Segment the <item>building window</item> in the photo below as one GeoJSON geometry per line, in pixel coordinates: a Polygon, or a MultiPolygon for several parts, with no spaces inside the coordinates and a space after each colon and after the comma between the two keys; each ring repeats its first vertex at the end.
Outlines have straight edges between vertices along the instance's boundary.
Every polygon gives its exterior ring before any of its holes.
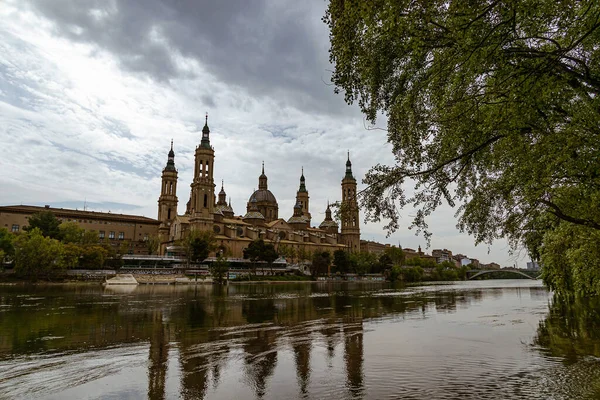
{"type": "Polygon", "coordinates": [[[207,194],[204,194],[204,208],[207,208],[208,197],[207,194]]]}
{"type": "Polygon", "coordinates": [[[19,232],[19,225],[17,224],[13,224],[12,227],[12,232],[19,232]]]}
{"type": "Polygon", "coordinates": [[[118,237],[119,240],[123,240],[124,238],[124,232],[119,232],[118,237]]]}
{"type": "Polygon", "coordinates": [[[110,231],[109,234],[109,239],[114,239],[115,237],[115,233],[114,231],[110,231]]]}
{"type": "Polygon", "coordinates": [[[99,239],[104,239],[105,237],[105,231],[99,231],[99,239]]]}
{"type": "Polygon", "coordinates": [[[149,237],[147,233],[144,235],[144,236],[143,240],[146,241],[150,240],[149,239],[149,237]]]}
{"type": "Polygon", "coordinates": [[[166,218],[170,220],[171,218],[171,208],[169,208],[168,211],[168,218],[166,218]]]}

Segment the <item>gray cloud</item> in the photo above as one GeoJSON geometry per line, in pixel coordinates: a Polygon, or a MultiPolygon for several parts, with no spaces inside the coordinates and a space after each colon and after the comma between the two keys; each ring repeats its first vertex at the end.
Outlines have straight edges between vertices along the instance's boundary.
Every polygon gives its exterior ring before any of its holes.
{"type": "MultiPolygon", "coordinates": [[[[64,0],[29,0],[35,10],[56,23],[55,32],[71,40],[94,44],[118,57],[123,67],[133,71],[146,73],[160,82],[188,76],[191,72],[177,61],[176,54],[196,61],[221,81],[247,89],[253,96],[264,95],[275,97],[282,103],[307,111],[325,113],[352,112],[345,106],[341,96],[335,96],[331,86],[327,86],[329,65],[327,52],[328,40],[326,28],[320,20],[325,8],[325,2],[315,2],[311,5],[294,1],[255,1],[239,0],[217,1],[118,0],[111,1],[99,0],[78,1],[64,0]]],[[[214,105],[213,101],[204,101],[208,105],[214,105]]]]}

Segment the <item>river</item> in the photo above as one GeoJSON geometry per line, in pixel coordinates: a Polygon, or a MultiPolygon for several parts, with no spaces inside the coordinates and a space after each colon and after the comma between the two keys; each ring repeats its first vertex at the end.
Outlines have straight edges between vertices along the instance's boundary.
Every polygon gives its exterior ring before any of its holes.
{"type": "Polygon", "coordinates": [[[0,398],[81,399],[357,399],[600,399],[600,320],[595,304],[558,304],[538,280],[486,280],[396,288],[383,284],[275,284],[215,286],[149,286],[106,288],[90,285],[0,286],[0,398]]]}

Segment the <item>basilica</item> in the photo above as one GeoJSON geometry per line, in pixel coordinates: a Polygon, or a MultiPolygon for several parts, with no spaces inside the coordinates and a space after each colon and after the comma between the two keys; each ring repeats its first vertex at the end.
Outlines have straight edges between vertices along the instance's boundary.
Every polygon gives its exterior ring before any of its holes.
{"type": "Polygon", "coordinates": [[[190,196],[186,206],[185,214],[178,215],[177,177],[178,173],[175,167],[173,143],[168,154],[168,161],[162,173],[162,182],[158,205],[159,236],[161,243],[161,253],[165,254],[176,247],[177,242],[192,230],[213,231],[217,240],[218,250],[231,257],[242,258],[244,249],[254,240],[260,238],[275,245],[276,249],[282,253],[283,248],[291,249],[298,254],[302,252],[328,251],[332,253],[336,250],[341,249],[351,252],[356,252],[360,250],[359,214],[356,193],[357,184],[352,172],[352,165],[348,156],[345,173],[341,182],[343,216],[341,226],[332,218],[332,213],[328,203],[325,213],[325,218],[317,227],[313,225],[309,204],[309,196],[303,171],[301,176],[293,210],[288,210],[291,215],[287,220],[279,217],[279,208],[275,195],[269,190],[263,162],[262,172],[258,179],[258,189],[250,195],[244,215],[236,215],[227,196],[222,181],[219,193],[215,195],[216,185],[213,179],[215,151],[210,142],[210,131],[206,117],[200,144],[195,149],[194,177],[191,186],[190,196]]]}

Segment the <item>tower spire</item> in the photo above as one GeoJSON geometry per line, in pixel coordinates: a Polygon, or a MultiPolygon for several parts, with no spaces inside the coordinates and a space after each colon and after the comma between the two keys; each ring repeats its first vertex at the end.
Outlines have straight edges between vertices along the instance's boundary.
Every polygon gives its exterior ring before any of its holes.
{"type": "Polygon", "coordinates": [[[175,156],[173,148],[173,138],[171,141],[171,145],[170,150],[168,153],[168,159],[167,164],[165,168],[165,170],[175,170],[174,157],[175,156]]]}
{"type": "Polygon", "coordinates": [[[305,184],[305,178],[303,174],[303,168],[302,166],[302,171],[300,179],[300,186],[298,191],[301,192],[306,192],[307,190],[305,184]]]}
{"type": "Polygon", "coordinates": [[[201,147],[210,148],[210,142],[209,138],[210,130],[208,126],[207,119],[208,121],[208,113],[206,113],[205,118],[205,124],[202,130],[202,134],[201,147]]]}
{"type": "Polygon", "coordinates": [[[349,157],[349,149],[348,151],[348,158],[346,164],[346,172],[344,180],[345,179],[356,179],[353,177],[352,170],[352,164],[349,157]]]}
{"type": "Polygon", "coordinates": [[[267,178],[264,171],[264,160],[262,163],[262,172],[260,176],[259,177],[259,185],[258,189],[261,190],[266,190],[268,189],[267,178]]]}

